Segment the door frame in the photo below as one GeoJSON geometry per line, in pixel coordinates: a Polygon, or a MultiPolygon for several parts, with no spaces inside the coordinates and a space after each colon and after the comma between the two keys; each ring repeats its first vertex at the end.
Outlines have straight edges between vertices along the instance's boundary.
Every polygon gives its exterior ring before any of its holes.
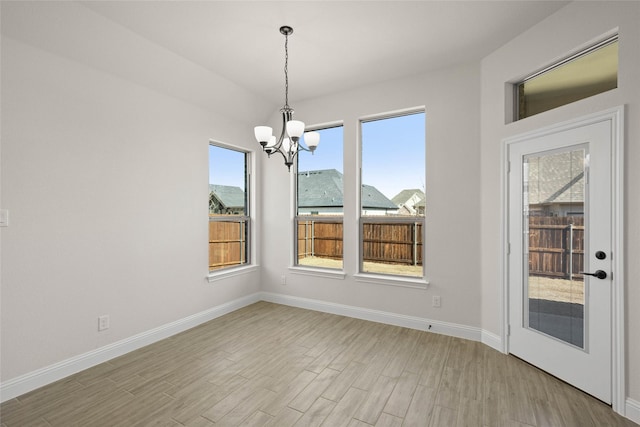
{"type": "Polygon", "coordinates": [[[509,164],[509,148],[512,144],[604,121],[611,121],[611,174],[612,196],[611,216],[612,220],[611,232],[612,238],[612,270],[611,321],[612,352],[611,357],[612,409],[621,415],[625,415],[626,385],[625,338],[624,247],[624,123],[625,109],[624,105],[562,122],[542,127],[503,139],[501,146],[501,178],[500,189],[501,195],[500,266],[501,280],[500,294],[501,316],[501,340],[503,353],[509,353],[509,313],[508,258],[510,249],[508,229],[509,209],[508,184],[509,164]]]}

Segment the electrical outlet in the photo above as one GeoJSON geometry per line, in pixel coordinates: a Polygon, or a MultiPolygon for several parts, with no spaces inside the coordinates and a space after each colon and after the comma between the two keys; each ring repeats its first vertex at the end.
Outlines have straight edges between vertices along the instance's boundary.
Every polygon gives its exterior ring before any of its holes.
{"type": "Polygon", "coordinates": [[[437,308],[441,307],[441,297],[439,296],[433,296],[432,299],[432,305],[437,308]]]}
{"type": "Polygon", "coordinates": [[[102,331],[110,328],[110,320],[109,315],[103,315],[98,317],[98,331],[102,331]]]}
{"type": "Polygon", "coordinates": [[[286,275],[282,275],[281,278],[281,285],[285,285],[287,284],[286,281],[286,275]]]}

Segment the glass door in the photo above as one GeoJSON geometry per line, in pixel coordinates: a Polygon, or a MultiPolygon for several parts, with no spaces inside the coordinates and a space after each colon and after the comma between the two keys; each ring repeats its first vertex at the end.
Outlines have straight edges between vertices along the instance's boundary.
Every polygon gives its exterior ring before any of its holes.
{"type": "Polygon", "coordinates": [[[508,176],[508,235],[510,251],[508,255],[509,328],[508,351],[606,402],[611,403],[611,312],[611,246],[612,238],[611,121],[602,121],[564,130],[536,133],[508,145],[510,168],[508,176]]]}

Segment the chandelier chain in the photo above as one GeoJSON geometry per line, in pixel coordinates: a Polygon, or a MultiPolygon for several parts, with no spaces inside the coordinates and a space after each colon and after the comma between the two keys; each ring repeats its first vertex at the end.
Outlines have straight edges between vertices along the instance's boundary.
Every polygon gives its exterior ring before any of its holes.
{"type": "Polygon", "coordinates": [[[285,34],[285,64],[284,68],[285,80],[285,108],[289,109],[288,100],[288,47],[288,34],[285,34]]]}

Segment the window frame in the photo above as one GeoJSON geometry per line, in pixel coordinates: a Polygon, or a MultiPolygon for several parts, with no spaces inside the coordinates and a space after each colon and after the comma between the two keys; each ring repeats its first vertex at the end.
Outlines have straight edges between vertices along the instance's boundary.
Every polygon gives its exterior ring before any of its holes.
{"type": "MultiPolygon", "coordinates": [[[[254,191],[252,191],[255,186],[255,151],[247,148],[223,142],[217,140],[209,139],[209,146],[213,146],[238,152],[244,155],[244,159],[245,169],[244,173],[245,189],[245,215],[231,215],[227,216],[211,217],[209,213],[209,205],[207,211],[208,213],[207,230],[211,222],[239,222],[245,225],[245,238],[244,240],[245,262],[240,264],[236,264],[213,270],[208,270],[207,281],[212,282],[234,276],[248,273],[257,270],[258,266],[256,262],[256,243],[255,210],[253,207],[256,201],[254,191]]],[[[208,260],[210,248],[208,246],[207,251],[208,260]]],[[[207,233],[207,241],[209,242],[209,233],[207,233]]],[[[208,190],[211,183],[209,181],[208,190]]]]}
{"type": "MultiPolygon", "coordinates": [[[[559,60],[552,62],[551,64],[511,83],[512,97],[511,116],[511,122],[515,122],[526,119],[535,115],[577,102],[581,100],[607,92],[612,89],[597,93],[546,109],[530,115],[521,116],[521,108],[522,102],[521,93],[521,88],[526,82],[553,71],[575,60],[578,60],[591,54],[602,48],[606,47],[619,42],[619,34],[615,32],[598,39],[597,41],[590,43],[571,54],[559,60]]],[[[616,73],[619,84],[619,62],[616,73]]],[[[620,87],[616,84],[616,88],[620,87]]]]}
{"type": "MultiPolygon", "coordinates": [[[[342,237],[344,243],[344,200],[343,198],[342,215],[332,214],[311,214],[299,215],[298,192],[299,156],[297,157],[294,168],[293,187],[293,219],[292,260],[290,269],[296,273],[343,279],[345,277],[344,268],[345,263],[344,256],[344,250],[342,256],[342,268],[336,268],[299,264],[299,241],[298,232],[300,222],[312,221],[317,222],[334,222],[339,221],[343,224],[342,237]]],[[[342,139],[341,143],[343,170],[344,168],[344,123],[340,121],[306,127],[305,131],[319,131],[336,128],[342,128],[342,139]]]]}
{"type": "Polygon", "coordinates": [[[424,136],[425,152],[425,171],[424,182],[426,182],[426,158],[427,144],[426,133],[427,119],[425,106],[421,106],[361,117],[358,121],[358,169],[357,180],[358,190],[356,194],[358,233],[357,257],[358,261],[358,269],[354,277],[356,281],[378,284],[423,289],[427,288],[429,282],[426,277],[427,272],[426,265],[426,215],[418,216],[395,217],[383,215],[363,215],[362,200],[363,172],[363,153],[364,143],[362,126],[367,122],[390,119],[421,113],[425,115],[425,132],[424,136]],[[414,276],[390,274],[364,271],[364,224],[377,222],[382,223],[422,223],[421,239],[422,243],[421,253],[422,259],[422,276],[414,276]]]}

